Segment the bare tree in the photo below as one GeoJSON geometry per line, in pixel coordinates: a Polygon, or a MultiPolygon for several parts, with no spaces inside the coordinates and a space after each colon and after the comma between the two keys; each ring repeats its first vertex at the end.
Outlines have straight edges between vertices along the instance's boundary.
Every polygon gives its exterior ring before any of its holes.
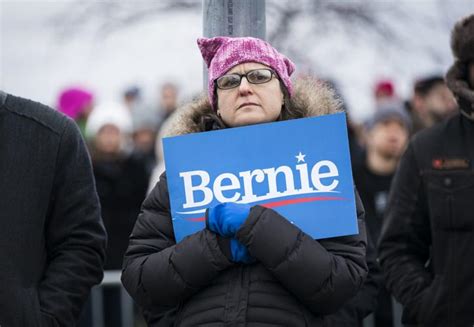
{"type": "MultiPolygon", "coordinates": [[[[267,39],[275,46],[299,62],[311,62],[311,58],[306,58],[308,44],[302,45],[294,41],[294,35],[303,33],[302,37],[315,42],[335,30],[345,35],[348,43],[367,42],[368,38],[383,53],[389,53],[393,48],[402,49],[419,48],[416,25],[434,26],[436,22],[422,12],[414,15],[410,10],[394,1],[366,0],[341,1],[336,0],[266,0],[267,14],[267,39]],[[414,25],[412,35],[401,35],[405,30],[397,27],[404,25],[414,25]],[[307,25],[302,29],[299,25],[303,20],[307,25]]],[[[55,31],[59,39],[63,41],[87,29],[101,39],[132,25],[147,20],[156,19],[161,15],[166,15],[185,12],[200,13],[202,6],[202,0],[167,0],[153,1],[149,0],[133,1],[114,0],[102,1],[87,1],[77,0],[70,3],[65,12],[61,12],[50,21],[50,25],[55,31]]],[[[424,49],[436,62],[440,56],[436,49],[424,49]]]]}
{"type": "Polygon", "coordinates": [[[160,15],[189,11],[198,12],[201,8],[201,1],[195,0],[132,1],[115,0],[99,1],[89,1],[75,0],[63,11],[55,15],[49,22],[49,26],[54,29],[60,41],[64,41],[65,39],[80,33],[87,28],[92,27],[92,31],[96,33],[98,37],[105,37],[127,27],[150,19],[154,19],[160,15]]]}
{"type": "MultiPolygon", "coordinates": [[[[301,18],[310,17],[313,22],[307,32],[313,35],[321,34],[335,27],[344,28],[346,33],[352,37],[357,33],[369,29],[382,40],[393,39],[397,37],[394,31],[378,13],[382,11],[388,12],[402,21],[407,19],[401,7],[393,3],[370,0],[343,1],[325,0],[267,0],[267,16],[272,28],[268,29],[268,40],[277,46],[283,46],[289,38],[293,29],[293,25],[301,18]]],[[[61,12],[50,21],[51,25],[60,37],[70,36],[80,32],[88,26],[93,25],[96,33],[103,37],[136,23],[162,15],[179,12],[200,12],[202,4],[202,0],[172,0],[150,1],[127,1],[119,0],[97,1],[83,1],[77,0],[70,3],[65,12],[61,12]]]]}

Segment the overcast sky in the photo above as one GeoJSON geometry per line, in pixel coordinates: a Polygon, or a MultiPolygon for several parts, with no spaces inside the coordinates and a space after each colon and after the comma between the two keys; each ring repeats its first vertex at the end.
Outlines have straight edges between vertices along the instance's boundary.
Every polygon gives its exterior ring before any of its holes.
{"type": "MultiPolygon", "coordinates": [[[[179,84],[185,97],[198,93],[202,87],[202,63],[195,39],[203,34],[201,12],[176,13],[171,16],[160,15],[151,20],[135,24],[100,40],[95,33],[85,31],[80,35],[60,40],[52,27],[48,23],[52,17],[68,8],[68,1],[10,1],[0,0],[0,88],[7,92],[36,100],[54,106],[59,89],[73,85],[82,85],[96,92],[98,102],[118,98],[123,89],[132,84],[141,86],[150,102],[154,97],[158,86],[165,81],[171,80],[179,84]]],[[[393,78],[402,96],[409,96],[412,79],[426,74],[444,73],[452,60],[449,48],[449,27],[459,17],[474,12],[474,0],[418,0],[407,2],[396,2],[403,6],[413,6],[413,25],[400,24],[401,33],[413,42],[419,42],[427,52],[434,47],[440,50],[438,59],[424,58],[420,54],[406,49],[397,53],[393,51],[381,54],[382,45],[370,46],[370,40],[352,43],[338,31],[333,31],[315,41],[305,39],[302,32],[307,24],[303,18],[294,34],[294,43],[308,48],[307,54],[311,60],[305,63],[297,62],[299,68],[307,66],[315,73],[334,78],[339,82],[357,120],[361,120],[372,111],[371,88],[375,79],[383,77],[393,78]],[[430,11],[437,24],[430,26],[418,26],[415,31],[417,13],[430,11]],[[440,12],[440,3],[444,9],[440,12]]],[[[267,17],[267,23],[271,24],[271,17],[267,17]]],[[[73,16],[74,12],[70,11],[66,14],[73,16]]]]}

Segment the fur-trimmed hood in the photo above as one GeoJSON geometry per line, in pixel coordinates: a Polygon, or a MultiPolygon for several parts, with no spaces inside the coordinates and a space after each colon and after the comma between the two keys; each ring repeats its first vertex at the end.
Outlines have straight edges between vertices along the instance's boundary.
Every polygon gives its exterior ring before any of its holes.
{"type": "Polygon", "coordinates": [[[446,78],[447,85],[451,90],[455,96],[462,114],[474,122],[474,91],[468,81],[469,76],[468,67],[469,62],[474,61],[474,15],[470,15],[457,22],[454,27],[451,34],[451,46],[455,61],[447,73],[446,78]]]}
{"type": "MultiPolygon", "coordinates": [[[[304,115],[295,118],[311,117],[325,115],[343,111],[342,108],[342,103],[340,99],[336,97],[335,92],[322,82],[312,79],[306,78],[297,80],[294,84],[294,95],[290,100],[290,106],[293,108],[298,108],[304,115]]],[[[205,131],[206,127],[202,117],[207,116],[213,113],[211,106],[207,97],[203,95],[196,100],[178,109],[167,121],[164,125],[160,134],[164,137],[181,135],[205,131]]]]}
{"type": "Polygon", "coordinates": [[[469,86],[468,77],[468,67],[466,63],[457,60],[451,67],[448,71],[446,77],[446,81],[447,85],[454,95],[456,99],[462,114],[474,121],[474,90],[469,86]]]}
{"type": "Polygon", "coordinates": [[[454,56],[459,60],[463,62],[468,62],[474,60],[474,14],[465,17],[456,23],[451,33],[451,48],[454,56]]]}

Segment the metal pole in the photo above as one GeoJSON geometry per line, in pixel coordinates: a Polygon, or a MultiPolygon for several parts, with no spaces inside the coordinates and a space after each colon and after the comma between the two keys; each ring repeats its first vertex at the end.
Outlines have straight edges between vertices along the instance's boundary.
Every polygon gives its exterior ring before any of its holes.
{"type": "Polygon", "coordinates": [[[203,34],[205,37],[224,36],[251,36],[265,39],[266,35],[265,6],[265,0],[203,0],[203,34]]]}
{"type": "MultiPolygon", "coordinates": [[[[203,0],[203,37],[228,36],[252,36],[262,39],[266,39],[265,0],[203,0]]],[[[207,89],[207,69],[204,64],[204,89],[207,89]]]]}

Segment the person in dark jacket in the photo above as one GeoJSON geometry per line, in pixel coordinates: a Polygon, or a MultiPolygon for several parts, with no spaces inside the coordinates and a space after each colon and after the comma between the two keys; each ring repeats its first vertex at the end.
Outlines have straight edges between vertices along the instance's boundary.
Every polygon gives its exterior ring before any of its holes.
{"type": "MultiPolygon", "coordinates": [[[[128,245],[128,239],[131,233],[147,190],[149,176],[147,172],[144,158],[127,147],[130,140],[131,118],[126,108],[116,103],[105,103],[97,106],[96,110],[91,114],[86,127],[86,133],[89,137],[89,141],[93,170],[102,211],[102,216],[108,236],[105,270],[121,270],[123,258],[128,245]]],[[[104,325],[112,327],[121,326],[121,288],[116,285],[109,285],[103,288],[103,315],[104,325]]]]}
{"type": "Polygon", "coordinates": [[[405,324],[420,326],[472,326],[474,322],[474,284],[471,279],[474,274],[474,266],[470,260],[474,253],[474,221],[473,217],[474,201],[474,14],[458,22],[454,27],[451,38],[451,45],[455,58],[455,62],[446,75],[447,84],[455,96],[461,112],[444,122],[418,133],[411,141],[394,178],[385,223],[383,227],[379,249],[379,258],[386,277],[387,287],[404,307],[402,320],[405,324]]]}
{"type": "Polygon", "coordinates": [[[405,109],[411,117],[413,124],[412,134],[414,134],[425,128],[428,128],[451,117],[453,115],[458,111],[457,106],[452,93],[448,87],[442,75],[430,75],[416,80],[413,86],[413,94],[410,100],[405,103],[405,109]]]}
{"type": "Polygon", "coordinates": [[[125,107],[118,103],[100,103],[90,117],[86,129],[86,133],[89,138],[89,148],[91,155],[92,165],[104,223],[108,236],[105,270],[121,270],[124,255],[128,245],[128,240],[140,210],[141,203],[145,199],[149,176],[147,172],[144,158],[130,148],[130,135],[132,128],[132,120],[125,107]]]}
{"type": "MultiPolygon", "coordinates": [[[[145,201],[131,236],[129,247],[125,256],[122,278],[123,284],[135,300],[144,308],[150,326],[323,326],[323,316],[333,312],[357,293],[366,276],[365,252],[366,242],[362,204],[357,196],[359,235],[315,240],[273,210],[259,206],[249,207],[243,204],[227,203],[207,209],[207,227],[176,244],[170,214],[169,196],[165,173],[159,182],[145,201]]],[[[217,37],[197,40],[209,70],[209,99],[201,99],[177,112],[168,135],[184,134],[273,121],[327,114],[338,111],[340,104],[329,90],[311,81],[293,85],[289,77],[294,69],[293,63],[264,41],[250,37],[240,38],[217,37]]]]}
{"type": "Polygon", "coordinates": [[[0,92],[0,259],[2,263],[0,270],[0,327],[66,327],[75,326],[80,312],[92,286],[99,283],[103,277],[106,237],[100,214],[100,206],[96,191],[89,157],[77,125],[61,113],[35,102],[0,92]]]}
{"type": "Polygon", "coordinates": [[[355,327],[363,325],[363,319],[370,313],[374,313],[373,319],[375,326],[393,327],[392,298],[383,286],[383,278],[380,266],[376,261],[375,245],[379,238],[391,182],[400,158],[406,147],[411,126],[411,122],[408,115],[404,111],[402,103],[394,102],[386,102],[376,111],[371,119],[365,124],[367,129],[366,140],[366,150],[363,155],[364,161],[352,163],[354,180],[364,205],[368,244],[367,249],[367,263],[369,270],[367,278],[362,288],[354,298],[335,314],[327,318],[327,326],[342,327],[355,327]]]}

